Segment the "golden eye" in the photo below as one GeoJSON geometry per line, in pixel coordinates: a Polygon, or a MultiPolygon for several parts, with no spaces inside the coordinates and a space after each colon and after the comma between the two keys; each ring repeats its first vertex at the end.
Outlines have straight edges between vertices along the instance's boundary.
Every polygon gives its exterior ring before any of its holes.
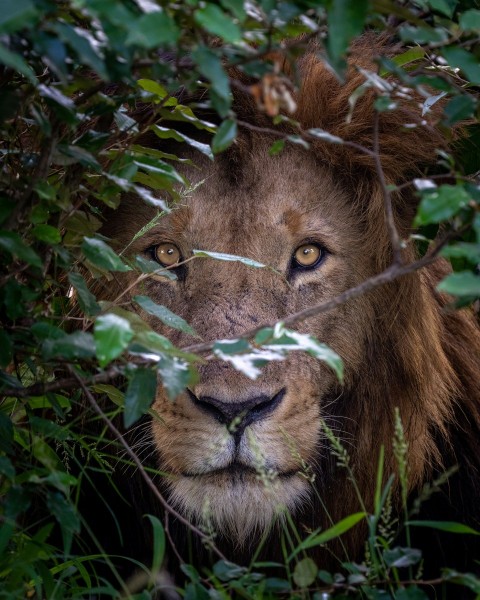
{"type": "Polygon", "coordinates": [[[180,262],[181,260],[181,255],[180,251],[177,246],[171,243],[163,243],[156,246],[152,249],[155,260],[165,267],[170,267],[180,262]]]}
{"type": "Polygon", "coordinates": [[[310,243],[302,245],[296,249],[295,253],[293,258],[295,266],[302,267],[311,267],[316,265],[322,258],[324,254],[323,249],[319,246],[315,244],[310,243]]]}

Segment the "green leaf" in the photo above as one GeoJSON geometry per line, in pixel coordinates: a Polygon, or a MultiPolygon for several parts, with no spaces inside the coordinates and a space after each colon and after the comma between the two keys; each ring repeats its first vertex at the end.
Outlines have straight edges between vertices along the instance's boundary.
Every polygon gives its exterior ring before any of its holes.
{"type": "Polygon", "coordinates": [[[114,314],[108,314],[100,316],[96,319],[94,327],[94,335],[96,354],[101,367],[104,367],[120,355],[127,347],[133,336],[133,331],[130,324],[126,319],[114,314]]]}
{"type": "Polygon", "coordinates": [[[338,70],[342,65],[341,57],[343,57],[352,38],[362,32],[365,20],[368,13],[369,4],[368,0],[336,0],[331,3],[327,13],[328,31],[327,47],[330,59],[334,67],[338,70]]]}
{"type": "Polygon", "coordinates": [[[463,534],[480,535],[480,532],[464,524],[458,522],[444,521],[415,520],[413,521],[409,521],[404,524],[407,526],[411,526],[432,528],[437,530],[449,532],[450,533],[463,534]]]}
{"type": "Polygon", "coordinates": [[[477,105],[476,99],[469,95],[459,95],[450,100],[443,110],[447,118],[445,122],[448,126],[464,119],[470,118],[473,114],[477,105]]]}
{"type": "Polygon", "coordinates": [[[90,358],[95,356],[95,346],[92,334],[80,331],[77,331],[71,334],[65,335],[56,339],[49,338],[45,340],[42,346],[43,357],[48,360],[56,356],[66,360],[83,359],[90,358]]]}
{"type": "Polygon", "coordinates": [[[452,67],[461,69],[470,82],[476,84],[480,84],[480,63],[476,57],[465,49],[455,46],[451,46],[442,50],[442,54],[450,66],[452,67]]]}
{"type": "Polygon", "coordinates": [[[130,30],[126,40],[126,45],[137,45],[145,48],[150,49],[163,45],[175,45],[180,35],[180,31],[172,17],[165,12],[156,11],[156,12],[145,14],[128,26],[130,30]]]}
{"type": "Polygon", "coordinates": [[[147,412],[154,400],[157,386],[157,380],[156,373],[150,368],[139,367],[134,370],[132,375],[129,379],[129,382],[125,397],[124,426],[128,428],[147,412]]]}
{"type": "Polygon", "coordinates": [[[438,290],[455,296],[464,297],[476,297],[480,296],[480,276],[470,271],[463,271],[450,274],[437,286],[438,290]]]}
{"type": "Polygon", "coordinates": [[[207,257],[212,258],[218,260],[230,262],[239,262],[246,265],[256,268],[265,268],[268,266],[255,260],[235,255],[228,254],[194,249],[193,252],[193,256],[203,257],[207,257]]]}
{"type": "MultiPolygon", "coordinates": [[[[212,151],[209,145],[204,143],[199,142],[196,140],[187,136],[186,135],[175,130],[163,127],[157,125],[153,125],[151,129],[153,130],[156,135],[162,139],[174,139],[180,142],[184,142],[207,156],[211,159],[213,159],[212,151]]],[[[167,164],[162,161],[158,161],[164,164],[167,164]]],[[[169,164],[168,166],[173,169],[169,164]]]]}
{"type": "Polygon", "coordinates": [[[161,357],[157,367],[168,396],[170,400],[174,400],[193,381],[193,373],[186,362],[176,357],[166,356],[161,357]]]}
{"type": "Polygon", "coordinates": [[[480,10],[474,9],[470,9],[460,15],[459,19],[460,27],[465,31],[480,31],[480,10]]]}
{"type": "Polygon", "coordinates": [[[104,58],[103,53],[99,50],[100,46],[97,40],[88,29],[80,28],[75,28],[66,23],[60,23],[58,22],[53,24],[53,29],[63,41],[71,47],[77,54],[82,63],[92,68],[102,79],[106,80],[110,79],[108,70],[104,62],[104,58]]]}
{"type": "Polygon", "coordinates": [[[74,533],[80,533],[80,520],[72,504],[59,492],[47,492],[46,504],[50,511],[55,517],[61,528],[64,547],[64,554],[69,556],[74,533]]]}
{"type": "Polygon", "coordinates": [[[229,80],[222,65],[221,60],[214,51],[204,46],[200,46],[192,52],[192,57],[198,66],[200,71],[211,83],[213,89],[221,98],[226,99],[230,98],[230,87],[229,80]]]}
{"type": "Polygon", "coordinates": [[[117,254],[113,251],[111,247],[101,240],[94,238],[85,237],[81,246],[81,248],[86,258],[94,265],[101,269],[124,272],[131,270],[129,266],[125,265],[117,254]]]}
{"type": "Polygon", "coordinates": [[[164,306],[156,304],[148,296],[134,296],[133,299],[140,307],[148,313],[158,318],[166,325],[190,335],[198,337],[194,329],[182,318],[174,313],[164,306]]]}
{"type": "Polygon", "coordinates": [[[445,29],[428,27],[429,26],[419,27],[406,25],[399,28],[400,40],[407,42],[414,42],[418,44],[426,44],[431,42],[436,43],[440,43],[445,42],[448,38],[448,33],[445,29]]]}
{"type": "Polygon", "coordinates": [[[214,154],[218,154],[225,150],[232,144],[236,137],[237,133],[237,125],[236,121],[232,120],[225,120],[220,126],[212,140],[211,147],[214,154]]]}
{"type": "Polygon", "coordinates": [[[236,579],[238,579],[247,572],[246,568],[225,560],[221,560],[216,563],[213,568],[214,575],[219,579],[224,582],[230,581],[236,579]]]}
{"type": "Polygon", "coordinates": [[[3,46],[3,44],[0,44],[0,63],[18,72],[26,77],[32,84],[36,86],[38,82],[34,72],[29,65],[25,62],[23,58],[17,54],[12,52],[3,46]]]}
{"type": "Polygon", "coordinates": [[[42,268],[43,265],[41,259],[36,252],[29,248],[18,234],[10,231],[0,231],[0,247],[7,251],[12,255],[25,262],[35,267],[42,268]]]}
{"type": "Polygon", "coordinates": [[[365,512],[357,512],[341,520],[333,526],[326,530],[320,533],[314,532],[311,534],[297,546],[293,553],[288,558],[289,561],[298,554],[303,551],[313,547],[322,545],[331,540],[341,536],[343,534],[352,528],[367,516],[365,512]]]}
{"type": "Polygon", "coordinates": [[[196,23],[212,34],[221,38],[226,42],[233,43],[240,41],[242,37],[242,31],[231,18],[222,11],[220,7],[214,4],[208,3],[203,7],[198,9],[194,12],[194,19],[196,23]]]}
{"type": "Polygon", "coordinates": [[[457,4],[457,0],[429,0],[429,3],[432,8],[437,11],[449,18],[452,18],[455,8],[457,4]]]}
{"type": "Polygon", "coordinates": [[[424,225],[432,223],[438,223],[451,217],[458,213],[461,209],[469,205],[470,197],[464,188],[460,186],[442,185],[437,188],[425,190],[422,194],[422,198],[414,222],[414,226],[424,225]]]}
{"type": "Polygon", "coordinates": [[[153,554],[151,571],[155,574],[159,573],[164,559],[166,543],[164,528],[160,520],[155,516],[147,514],[146,516],[151,522],[153,530],[153,554]]]}
{"type": "Polygon", "coordinates": [[[282,139],[278,140],[277,140],[270,146],[269,150],[269,154],[270,156],[274,156],[280,153],[283,149],[285,145],[286,140],[282,139]]]}
{"type": "Polygon", "coordinates": [[[88,315],[93,316],[99,313],[101,309],[96,300],[96,297],[90,292],[82,275],[76,272],[70,272],[68,276],[69,283],[74,287],[77,293],[77,298],[81,308],[88,315]]]}
{"type": "Polygon", "coordinates": [[[307,130],[307,134],[314,137],[331,143],[338,144],[342,144],[344,143],[343,139],[337,136],[333,135],[322,129],[318,128],[312,128],[307,130]]]}
{"type": "Polygon", "coordinates": [[[296,564],[294,570],[293,574],[293,578],[296,584],[301,588],[305,588],[311,585],[315,581],[318,569],[316,564],[311,558],[307,557],[296,564]]]}
{"type": "Polygon", "coordinates": [[[409,587],[399,589],[395,591],[395,600],[428,600],[428,595],[422,590],[416,586],[407,586],[409,587]]]}
{"type": "Polygon", "coordinates": [[[56,228],[52,226],[45,224],[40,224],[35,226],[32,230],[33,235],[39,240],[51,244],[57,244],[61,242],[61,236],[60,231],[56,228]]]}
{"type": "Polygon", "coordinates": [[[383,557],[388,567],[402,568],[418,564],[422,557],[422,554],[420,550],[412,548],[397,547],[392,549],[386,549],[383,553],[383,557]]]}
{"type": "Polygon", "coordinates": [[[250,345],[246,339],[241,338],[234,340],[222,340],[216,341],[213,347],[213,351],[218,351],[226,355],[233,355],[249,351],[250,349],[250,345]]]}
{"type": "Polygon", "coordinates": [[[37,14],[37,10],[32,0],[2,0],[2,4],[0,14],[0,32],[5,33],[11,33],[23,28],[27,28],[31,25],[37,14]]]}

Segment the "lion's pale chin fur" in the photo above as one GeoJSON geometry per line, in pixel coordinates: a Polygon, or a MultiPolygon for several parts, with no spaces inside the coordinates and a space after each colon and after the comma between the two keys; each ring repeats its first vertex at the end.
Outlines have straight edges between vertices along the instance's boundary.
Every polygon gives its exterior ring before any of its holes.
{"type": "Polygon", "coordinates": [[[235,540],[237,546],[244,546],[247,540],[261,535],[277,522],[282,522],[287,511],[294,515],[296,508],[306,503],[310,492],[310,486],[307,480],[299,474],[286,476],[273,476],[266,479],[252,473],[251,475],[231,476],[226,474],[218,475],[180,476],[170,483],[171,501],[188,519],[202,527],[235,540]]]}

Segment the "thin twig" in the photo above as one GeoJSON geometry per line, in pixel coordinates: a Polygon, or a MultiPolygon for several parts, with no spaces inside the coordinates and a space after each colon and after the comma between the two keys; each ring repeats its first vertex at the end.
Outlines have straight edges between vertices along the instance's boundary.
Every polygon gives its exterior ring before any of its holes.
{"type": "Polygon", "coordinates": [[[387,227],[392,246],[393,256],[393,265],[400,265],[402,262],[402,242],[397,229],[394,216],[391,195],[386,183],[380,157],[379,136],[379,113],[375,110],[374,123],[373,143],[375,167],[382,191],[384,203],[385,217],[387,227]]]}
{"type": "Polygon", "coordinates": [[[208,544],[220,559],[227,560],[221,552],[213,543],[210,537],[195,526],[169,505],[145,469],[141,461],[125,439],[123,435],[103,411],[82,379],[71,366],[68,366],[69,371],[77,381],[79,385],[93,409],[101,419],[102,419],[118,441],[122,444],[127,454],[135,464],[140,474],[156,498],[166,511],[167,511],[179,521],[208,544]]]}

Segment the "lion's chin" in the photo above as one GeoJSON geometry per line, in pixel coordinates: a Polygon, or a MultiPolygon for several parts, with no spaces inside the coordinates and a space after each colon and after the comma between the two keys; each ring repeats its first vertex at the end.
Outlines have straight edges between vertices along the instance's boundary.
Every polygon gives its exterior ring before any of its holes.
{"type": "Polygon", "coordinates": [[[307,480],[296,472],[258,474],[252,469],[219,469],[205,473],[181,475],[170,483],[171,500],[179,511],[190,520],[203,528],[225,536],[240,546],[245,545],[246,541],[260,536],[276,522],[283,521],[286,512],[295,513],[296,509],[308,499],[310,486],[307,480]]]}

